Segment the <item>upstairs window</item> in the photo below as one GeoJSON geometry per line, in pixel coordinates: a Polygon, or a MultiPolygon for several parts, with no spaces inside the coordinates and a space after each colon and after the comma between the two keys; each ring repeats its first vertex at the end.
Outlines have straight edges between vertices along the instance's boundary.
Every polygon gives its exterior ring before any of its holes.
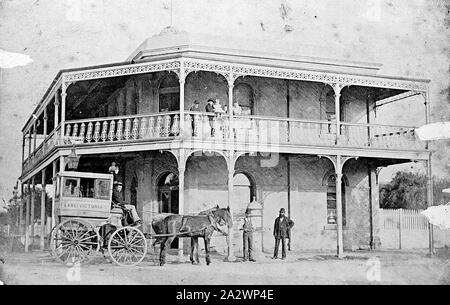
{"type": "Polygon", "coordinates": [[[159,89],[159,112],[178,111],[180,108],[180,91],[179,82],[177,76],[173,73],[169,73],[166,77],[162,79],[159,89]]]}
{"type": "Polygon", "coordinates": [[[241,84],[237,84],[234,88],[233,95],[233,103],[238,102],[238,103],[242,110],[242,115],[250,115],[254,114],[254,96],[252,87],[247,84],[243,83],[239,83],[241,84]]]}

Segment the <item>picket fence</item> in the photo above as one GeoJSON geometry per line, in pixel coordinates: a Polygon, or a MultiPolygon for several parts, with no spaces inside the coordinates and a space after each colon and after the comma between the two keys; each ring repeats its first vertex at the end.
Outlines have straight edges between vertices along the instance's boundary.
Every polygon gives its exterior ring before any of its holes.
{"type": "MultiPolygon", "coordinates": [[[[429,223],[427,218],[420,213],[424,210],[418,209],[380,209],[380,231],[381,247],[387,249],[403,249],[426,248],[429,246],[429,223]]],[[[442,230],[431,224],[431,228],[433,231],[434,243],[437,247],[448,245],[450,240],[450,230],[442,230]]]]}

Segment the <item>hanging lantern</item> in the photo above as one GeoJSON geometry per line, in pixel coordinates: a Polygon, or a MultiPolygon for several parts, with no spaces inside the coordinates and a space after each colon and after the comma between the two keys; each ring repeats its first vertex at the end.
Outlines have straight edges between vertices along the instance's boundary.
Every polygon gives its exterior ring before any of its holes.
{"type": "Polygon", "coordinates": [[[75,149],[74,147],[73,147],[70,154],[67,157],[67,165],[68,169],[77,169],[79,162],[80,157],[76,154],[75,149]]]}

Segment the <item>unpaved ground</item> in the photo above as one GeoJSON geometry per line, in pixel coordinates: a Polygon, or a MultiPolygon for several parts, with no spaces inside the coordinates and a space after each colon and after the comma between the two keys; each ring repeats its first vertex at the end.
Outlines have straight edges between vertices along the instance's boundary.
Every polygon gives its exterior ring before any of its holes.
{"type": "Polygon", "coordinates": [[[150,256],[138,266],[129,268],[111,265],[101,256],[96,257],[91,264],[75,269],[64,266],[52,260],[47,253],[16,254],[8,255],[3,266],[4,280],[7,284],[219,284],[223,285],[232,284],[395,284],[450,284],[450,251],[440,251],[434,258],[427,257],[426,251],[408,252],[351,252],[343,259],[338,259],[331,253],[294,253],[290,252],[287,260],[272,260],[267,252],[259,257],[257,262],[242,262],[241,258],[232,263],[223,261],[223,256],[213,255],[211,266],[206,266],[203,256],[201,265],[192,265],[188,262],[178,262],[176,256],[168,255],[168,264],[163,267],[158,266],[154,257],[150,256]]]}

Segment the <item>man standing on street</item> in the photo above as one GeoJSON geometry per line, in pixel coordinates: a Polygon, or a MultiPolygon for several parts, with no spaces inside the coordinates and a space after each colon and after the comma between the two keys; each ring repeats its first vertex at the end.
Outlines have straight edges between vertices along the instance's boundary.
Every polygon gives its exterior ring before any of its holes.
{"type": "Polygon", "coordinates": [[[255,262],[255,260],[252,256],[253,246],[253,231],[254,231],[251,220],[249,216],[250,211],[248,209],[245,211],[245,215],[243,221],[243,225],[241,229],[242,231],[243,229],[243,251],[244,261],[248,260],[252,262],[255,262]]]}
{"type": "Polygon", "coordinates": [[[288,236],[289,238],[289,233],[290,229],[294,226],[294,222],[287,217],[285,215],[285,209],[281,207],[279,214],[279,216],[275,219],[274,228],[275,245],[274,254],[272,258],[276,259],[278,255],[278,250],[280,242],[281,240],[282,246],[282,259],[284,260],[286,257],[286,244],[285,240],[288,236]]]}

